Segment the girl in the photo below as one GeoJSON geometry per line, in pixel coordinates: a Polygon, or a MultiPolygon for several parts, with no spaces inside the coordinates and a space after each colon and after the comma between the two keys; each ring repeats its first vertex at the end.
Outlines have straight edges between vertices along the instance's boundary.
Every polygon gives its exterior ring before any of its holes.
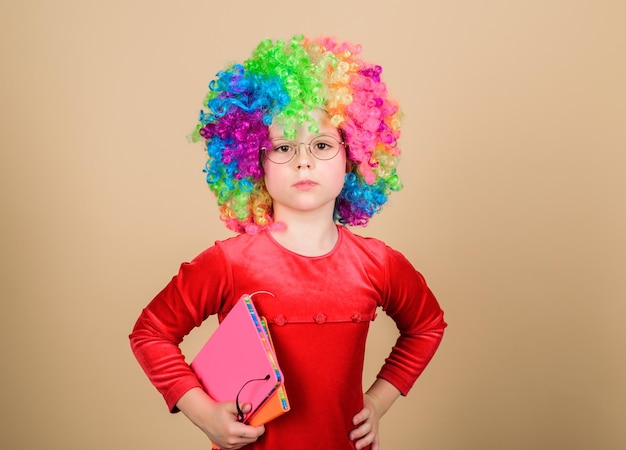
{"type": "Polygon", "coordinates": [[[356,236],[343,225],[366,225],[373,214],[379,211],[390,193],[401,188],[395,167],[399,154],[399,112],[380,77],[382,69],[357,58],[361,47],[329,38],[309,39],[298,35],[288,42],[264,40],[243,64],[232,64],[214,78],[192,140],[204,140],[209,158],[205,169],[208,186],[215,192],[224,224],[239,235],[218,242],[181,267],[179,272],[142,312],[130,337],[133,352],[155,387],[161,392],[172,412],[180,410],[221,449],[379,449],[378,421],[400,395],[406,395],[433,356],[441,340],[445,325],[442,311],[423,278],[401,254],[375,239],[356,236]],[[214,313],[222,320],[240,295],[269,290],[274,296],[256,295],[255,308],[267,319],[292,410],[263,426],[255,427],[238,422],[235,402],[215,402],[204,391],[178,348],[184,336],[214,313]],[[375,319],[378,306],[396,322],[400,335],[372,386],[363,394],[362,373],[368,322],[375,319]]]}

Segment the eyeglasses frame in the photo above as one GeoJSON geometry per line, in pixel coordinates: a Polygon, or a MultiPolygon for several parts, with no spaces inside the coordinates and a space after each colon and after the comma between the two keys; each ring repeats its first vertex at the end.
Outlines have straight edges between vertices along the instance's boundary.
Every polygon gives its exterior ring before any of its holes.
{"type": "Polygon", "coordinates": [[[331,158],[322,159],[315,155],[311,149],[311,144],[317,139],[323,137],[329,137],[336,141],[339,146],[343,146],[346,151],[349,150],[341,129],[340,131],[341,136],[341,140],[334,136],[327,134],[321,134],[314,137],[307,143],[305,142],[300,142],[290,141],[285,139],[286,142],[294,146],[294,151],[291,157],[287,161],[281,162],[272,161],[268,154],[271,149],[263,147],[260,150],[261,155],[264,155],[266,159],[275,164],[289,164],[299,153],[301,145],[305,145],[306,148],[309,154],[317,160],[322,161],[328,161],[333,159],[339,154],[340,148],[338,148],[336,153],[331,158]]]}

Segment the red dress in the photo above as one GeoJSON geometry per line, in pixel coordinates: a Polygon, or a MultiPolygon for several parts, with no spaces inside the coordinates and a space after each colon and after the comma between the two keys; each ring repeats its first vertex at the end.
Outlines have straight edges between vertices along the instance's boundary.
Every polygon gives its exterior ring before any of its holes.
{"type": "Polygon", "coordinates": [[[176,403],[188,389],[200,386],[178,346],[183,337],[210,315],[218,313],[220,321],[240,296],[258,291],[270,291],[276,296],[260,295],[254,296],[256,309],[267,319],[292,410],[267,424],[265,434],[250,449],[327,449],[338,450],[355,448],[347,435],[353,429],[352,418],[363,406],[362,374],[366,336],[378,306],[396,322],[400,336],[378,374],[406,395],[437,349],[446,326],[442,311],[423,278],[401,254],[375,239],[357,236],[344,227],[339,227],[339,238],[334,250],[317,258],[298,255],[283,248],[266,231],[253,235],[243,234],[217,243],[188,263],[182,264],[179,272],[142,312],[130,337],[133,352],[150,379],[164,397],[171,411],[176,411],[176,403]]]}

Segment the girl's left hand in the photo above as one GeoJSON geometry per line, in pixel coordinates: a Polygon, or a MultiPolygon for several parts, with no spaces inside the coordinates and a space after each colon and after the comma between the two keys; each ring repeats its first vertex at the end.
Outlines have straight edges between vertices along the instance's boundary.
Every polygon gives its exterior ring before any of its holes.
{"type": "Polygon", "coordinates": [[[364,397],[364,406],[362,410],[353,417],[353,424],[358,427],[351,431],[350,436],[350,440],[355,441],[355,448],[359,450],[371,444],[371,450],[379,450],[379,423],[381,416],[381,410],[378,398],[365,392],[364,397]]]}

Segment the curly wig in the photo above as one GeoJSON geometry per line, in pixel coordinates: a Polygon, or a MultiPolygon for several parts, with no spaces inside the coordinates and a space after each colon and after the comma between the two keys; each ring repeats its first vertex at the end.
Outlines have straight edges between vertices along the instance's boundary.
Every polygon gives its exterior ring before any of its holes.
{"type": "Polygon", "coordinates": [[[397,103],[389,98],[385,83],[381,79],[382,67],[364,61],[359,58],[361,46],[327,37],[313,39],[298,35],[287,41],[265,39],[259,44],[250,58],[241,63],[233,63],[218,73],[210,83],[198,123],[191,137],[194,142],[204,140],[208,157],[205,170],[207,184],[216,195],[221,217],[228,228],[240,233],[254,233],[260,230],[281,226],[273,221],[272,200],[265,187],[259,149],[269,146],[269,127],[273,122],[283,125],[287,139],[294,139],[297,126],[307,124],[310,132],[317,133],[318,125],[309,113],[316,108],[324,109],[329,115],[332,125],[341,130],[347,144],[348,157],[353,163],[351,171],[346,174],[344,186],[335,204],[334,220],[340,224],[365,226],[373,215],[380,210],[391,192],[400,190],[402,185],[395,171],[400,152],[397,143],[400,136],[400,114],[397,103]]]}

